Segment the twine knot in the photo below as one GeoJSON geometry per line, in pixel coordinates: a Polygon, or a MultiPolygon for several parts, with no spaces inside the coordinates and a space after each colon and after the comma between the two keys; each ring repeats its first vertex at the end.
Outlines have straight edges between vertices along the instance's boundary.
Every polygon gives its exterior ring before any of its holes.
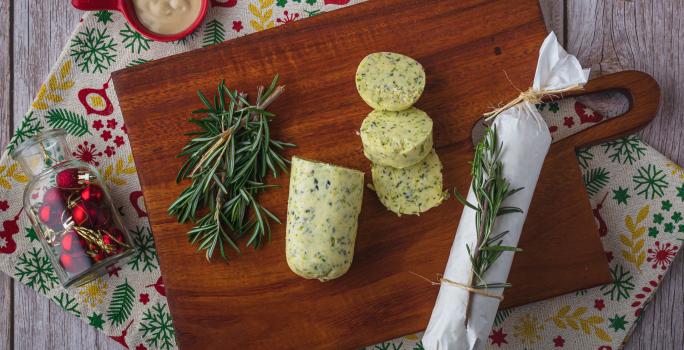
{"type": "Polygon", "coordinates": [[[501,301],[505,298],[501,295],[489,292],[487,288],[476,288],[472,286],[451,280],[446,278],[441,274],[436,274],[439,282],[436,282],[416,273],[409,271],[412,274],[420,278],[425,280],[433,285],[439,285],[444,284],[460,288],[472,293],[488,297],[497,299],[501,301]]]}
{"type": "Polygon", "coordinates": [[[504,111],[522,102],[528,102],[532,104],[537,104],[542,102],[544,98],[549,97],[557,98],[562,96],[563,93],[574,92],[583,90],[583,85],[579,84],[575,84],[561,89],[537,90],[531,87],[525,91],[520,91],[520,94],[514,99],[502,106],[484,114],[485,120],[489,120],[495,117],[504,111]]]}

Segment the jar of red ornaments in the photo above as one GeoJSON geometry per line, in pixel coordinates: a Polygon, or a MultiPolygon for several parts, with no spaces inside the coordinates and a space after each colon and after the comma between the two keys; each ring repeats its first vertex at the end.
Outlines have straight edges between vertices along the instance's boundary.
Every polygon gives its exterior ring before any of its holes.
{"type": "Polygon", "coordinates": [[[106,268],[132,253],[134,248],[129,234],[123,225],[105,183],[96,169],[90,165],[71,158],[65,139],[66,135],[63,130],[57,129],[44,132],[24,142],[13,151],[12,156],[21,166],[30,179],[24,193],[24,207],[41,243],[45,249],[64,287],[81,285],[106,272],[106,268]]]}

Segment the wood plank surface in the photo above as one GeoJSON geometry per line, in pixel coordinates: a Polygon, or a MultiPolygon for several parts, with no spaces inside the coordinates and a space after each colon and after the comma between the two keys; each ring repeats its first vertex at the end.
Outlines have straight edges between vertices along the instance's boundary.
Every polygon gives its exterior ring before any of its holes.
{"type": "MultiPolygon", "coordinates": [[[[11,5],[11,1],[0,1],[0,149],[4,149],[9,140],[10,135],[13,128],[12,124],[12,102],[10,93],[12,72],[11,61],[11,52],[12,48],[11,33],[12,24],[11,5]]],[[[13,280],[8,276],[0,273],[0,350],[11,350],[13,343],[12,331],[13,323],[13,280]]]]}
{"type": "MultiPolygon", "coordinates": [[[[66,1],[49,1],[41,2],[15,0],[2,2],[2,6],[12,11],[12,27],[1,32],[3,36],[7,35],[9,48],[2,51],[3,56],[0,66],[10,70],[11,79],[2,79],[2,101],[9,100],[11,103],[6,114],[12,122],[4,121],[1,130],[10,131],[17,127],[28,109],[33,98],[66,44],[71,33],[81,17],[81,13],[71,8],[70,3],[66,1]]],[[[14,349],[122,349],[119,345],[104,335],[74,316],[65,312],[58,306],[29,288],[19,283],[8,282],[11,290],[0,299],[10,298],[12,306],[9,312],[0,314],[0,320],[6,314],[13,318],[8,329],[0,328],[0,347],[5,340],[14,349]]],[[[9,27],[9,18],[4,17],[2,25],[9,27]]],[[[3,280],[10,280],[3,275],[3,280]]]]}
{"type": "MultiPolygon", "coordinates": [[[[547,26],[559,33],[564,29],[563,19],[567,16],[570,20],[568,25],[576,36],[571,42],[577,43],[582,32],[583,44],[570,49],[575,54],[580,46],[589,44],[594,41],[603,45],[620,45],[612,40],[610,31],[598,33],[593,32],[596,25],[610,27],[624,22],[624,15],[613,20],[611,11],[598,16],[593,12],[596,8],[619,6],[633,9],[630,16],[634,19],[636,10],[645,11],[638,22],[632,22],[630,31],[641,33],[627,42],[631,45],[638,43],[661,47],[678,43],[677,39],[665,41],[666,36],[645,36],[652,30],[647,27],[670,25],[671,37],[684,38],[684,31],[679,24],[672,26],[672,20],[684,16],[681,2],[674,0],[653,1],[648,0],[632,1],[616,0],[604,2],[584,0],[540,0],[546,18],[547,26]],[[653,18],[652,6],[665,6],[673,7],[668,16],[653,18]],[[571,10],[569,14],[561,14],[566,5],[571,10]],[[549,19],[549,13],[556,17],[549,19]],[[581,25],[590,25],[586,29],[581,25]]],[[[13,94],[7,74],[12,74],[11,50],[21,46],[29,46],[28,40],[37,40],[30,35],[21,36],[21,42],[11,41],[16,30],[47,31],[50,26],[61,26],[65,31],[61,35],[68,35],[76,24],[80,14],[71,8],[56,14],[51,8],[63,6],[64,0],[46,0],[32,7],[31,12],[18,13],[14,26],[6,30],[11,24],[7,10],[11,10],[14,3],[29,3],[24,0],[1,0],[0,5],[0,38],[9,37],[9,42],[0,41],[0,107],[0,135],[12,128],[11,117],[13,108],[12,97],[24,102],[17,107],[18,112],[17,121],[25,112],[32,97],[25,88],[13,94]],[[28,19],[32,16],[49,19],[47,24],[28,19]]],[[[680,349],[684,338],[684,262],[681,253],[666,276],[652,304],[646,309],[643,320],[628,343],[626,349],[680,349]]],[[[684,129],[681,125],[682,116],[684,77],[681,73],[670,71],[672,81],[663,87],[664,98],[670,98],[668,114],[661,112],[658,120],[643,133],[644,139],[664,152],[680,164],[684,163],[684,158],[678,148],[684,129]],[[679,139],[670,136],[679,133],[679,139]]],[[[9,350],[14,337],[26,337],[11,333],[12,320],[31,334],[39,334],[51,338],[67,330],[88,327],[74,318],[62,324],[33,322],[36,315],[13,317],[12,294],[13,289],[11,279],[0,273],[0,350],[9,350]]],[[[84,337],[77,348],[88,349],[122,349],[119,345],[98,333],[96,337],[84,337]]],[[[596,47],[593,51],[586,50],[580,59],[600,63],[605,56],[602,48],[596,47]]],[[[34,92],[47,75],[46,71],[25,73],[34,92]]],[[[35,344],[24,342],[13,349],[36,349],[35,344]]],[[[652,72],[662,84],[664,80],[656,73],[661,68],[651,65],[652,72]]],[[[676,57],[682,57],[681,42],[672,53],[676,57]]],[[[656,52],[640,55],[639,60],[656,57],[656,52]]],[[[31,289],[16,291],[20,293],[36,294],[31,289]]],[[[70,348],[51,346],[56,350],[74,350],[70,348]]],[[[54,59],[44,61],[48,65],[54,64],[54,59]]],[[[53,310],[52,315],[65,312],[61,310],[53,310]]],[[[65,42],[49,44],[60,47],[65,42]]],[[[606,57],[604,62],[609,62],[615,58],[606,57]]],[[[680,68],[673,61],[672,69],[680,68]]],[[[6,137],[1,144],[6,144],[6,137]]]]}
{"type": "MultiPolygon", "coordinates": [[[[684,57],[684,3],[676,1],[567,0],[567,51],[576,54],[583,64],[591,66],[600,74],[627,69],[635,69],[647,72],[656,78],[662,87],[662,100],[660,112],[656,118],[641,134],[643,140],[680,165],[684,162],[684,76],[684,66],[681,62],[684,57]]],[[[673,263],[650,306],[646,310],[639,326],[628,343],[626,349],[681,349],[684,343],[684,259],[680,253],[673,263]]]]}
{"type": "MultiPolygon", "coordinates": [[[[286,341],[292,347],[326,346],[337,348],[357,347],[424,328],[437,291],[409,274],[409,270],[425,275],[443,270],[457,222],[442,220],[458,214],[461,208],[454,200],[417,217],[397,217],[386,210],[372,192],[366,191],[356,247],[355,264],[345,277],[323,284],[303,281],[289,271],[284,261],[284,225],[275,225],[271,244],[257,254],[249,250],[229,264],[208,264],[182,236],[191,226],[179,224],[165,212],[183,188],[174,183],[181,161],[175,157],[186,141],[182,138],[157,138],[162,131],[183,134],[194,129],[185,116],[200,106],[195,91],[211,92],[222,78],[237,87],[256,86],[278,71],[289,90],[271,107],[277,117],[272,132],[299,146],[287,153],[368,171],[369,163],[363,156],[356,131],[369,109],[357,95],[352,80],[359,61],[371,51],[398,51],[418,59],[428,73],[428,85],[417,106],[432,115],[435,125],[435,146],[444,166],[445,188],[466,189],[470,181],[467,160],[471,159],[470,130],[496,99],[513,97],[515,92],[505,79],[490,79],[505,70],[514,85],[527,84],[535,66],[539,44],[546,35],[537,2],[466,2],[434,1],[428,6],[423,2],[404,0],[373,1],[242,39],[115,72],[113,78],[136,161],[144,165],[139,172],[162,267],[179,343],[186,348],[213,348],[229,339],[236,347],[269,348],[286,341]],[[280,332],[278,325],[297,314],[299,320],[280,332]],[[340,34],[364,27],[363,37],[340,34]],[[350,325],[358,323],[378,325],[360,330],[350,325]],[[286,51],[289,60],[273,59],[286,51]],[[251,57],[249,66],[235,64],[251,57]],[[440,40],[420,41],[427,35],[440,40]],[[412,31],[395,34],[409,25],[412,31]],[[216,280],[216,275],[235,277],[216,280]]],[[[608,282],[607,265],[574,154],[575,147],[629,131],[651,120],[658,104],[657,86],[644,74],[625,73],[588,84],[597,87],[624,85],[635,92],[635,108],[620,122],[607,122],[554,145],[546,160],[520,245],[527,254],[517,255],[510,278],[514,287],[507,290],[503,308],[608,282]],[[558,273],[575,277],[558,284],[558,273]]],[[[287,177],[269,182],[280,186],[262,197],[264,205],[283,219],[287,200],[287,177]]]]}

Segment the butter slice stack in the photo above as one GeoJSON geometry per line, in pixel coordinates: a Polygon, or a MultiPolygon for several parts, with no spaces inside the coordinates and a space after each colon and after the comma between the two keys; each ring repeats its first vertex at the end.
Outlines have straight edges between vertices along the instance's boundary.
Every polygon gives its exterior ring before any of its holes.
{"type": "Polygon", "coordinates": [[[425,112],[412,106],[420,98],[425,86],[425,73],[420,63],[410,57],[395,53],[382,52],[371,54],[364,58],[357,69],[356,84],[359,94],[366,103],[374,109],[363,121],[360,131],[365,156],[372,162],[372,172],[373,188],[381,202],[391,211],[398,215],[407,214],[420,214],[440,204],[445,197],[442,182],[442,165],[433,147],[433,122],[425,112]]]}

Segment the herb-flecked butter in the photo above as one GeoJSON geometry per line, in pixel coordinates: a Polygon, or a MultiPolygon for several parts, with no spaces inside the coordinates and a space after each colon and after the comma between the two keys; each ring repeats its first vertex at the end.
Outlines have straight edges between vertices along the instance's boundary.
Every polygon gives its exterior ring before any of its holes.
{"type": "Polygon", "coordinates": [[[364,181],[364,174],[360,171],[293,157],[291,166],[286,231],[286,256],[288,265],[293,272],[304,278],[325,281],[339,277],[347,272],[352,262],[358,223],[358,216],[361,210],[364,181]]]}
{"type": "Polygon", "coordinates": [[[442,165],[435,151],[433,149],[428,156],[421,162],[411,167],[399,169],[373,163],[371,169],[374,189],[383,205],[396,214],[419,214],[439,205],[445,197],[443,189],[442,165]]]}
{"type": "Polygon", "coordinates": [[[356,87],[363,100],[371,107],[378,110],[399,111],[410,107],[419,99],[425,87],[426,77],[422,65],[414,59],[404,55],[388,52],[378,52],[366,56],[358,66],[356,76],[356,87]]]}
{"type": "Polygon", "coordinates": [[[433,147],[433,122],[425,112],[413,107],[405,110],[396,112],[388,111],[372,111],[364,120],[359,130],[364,148],[364,155],[374,163],[397,168],[405,168],[415,165],[426,157],[433,147]]]}

